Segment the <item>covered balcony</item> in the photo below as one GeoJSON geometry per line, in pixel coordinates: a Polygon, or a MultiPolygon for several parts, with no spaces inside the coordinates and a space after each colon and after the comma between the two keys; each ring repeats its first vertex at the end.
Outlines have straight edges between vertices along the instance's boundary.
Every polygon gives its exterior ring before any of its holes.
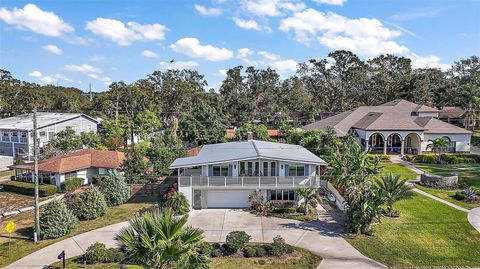
{"type": "Polygon", "coordinates": [[[320,187],[320,176],[203,176],[193,175],[191,176],[179,176],[178,179],[179,187],[191,187],[199,189],[214,188],[223,189],[227,188],[238,189],[262,189],[266,188],[270,189],[281,188],[291,188],[314,187],[320,187]]]}

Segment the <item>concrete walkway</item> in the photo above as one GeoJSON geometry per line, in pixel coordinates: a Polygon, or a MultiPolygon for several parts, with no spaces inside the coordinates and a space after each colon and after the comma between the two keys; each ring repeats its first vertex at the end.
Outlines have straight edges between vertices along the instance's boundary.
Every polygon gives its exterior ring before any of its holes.
{"type": "MultiPolygon", "coordinates": [[[[271,243],[274,236],[281,235],[288,243],[311,251],[324,258],[318,268],[386,268],[385,266],[364,256],[341,237],[342,226],[334,221],[321,221],[306,223],[296,221],[270,217],[259,217],[242,210],[218,209],[207,209],[190,212],[189,224],[204,231],[205,240],[211,242],[224,242],[227,234],[235,230],[243,230],[252,236],[252,242],[271,243]]],[[[86,248],[97,241],[106,244],[108,248],[117,245],[113,238],[115,234],[128,225],[127,221],[105,227],[70,238],[44,248],[21,259],[5,268],[12,269],[20,269],[41,268],[56,261],[56,257],[62,250],[66,251],[67,258],[83,254],[86,248]]]]}
{"type": "Polygon", "coordinates": [[[480,232],[480,207],[477,207],[477,208],[470,210],[470,212],[468,214],[468,219],[469,221],[475,229],[479,232],[480,232]]]}

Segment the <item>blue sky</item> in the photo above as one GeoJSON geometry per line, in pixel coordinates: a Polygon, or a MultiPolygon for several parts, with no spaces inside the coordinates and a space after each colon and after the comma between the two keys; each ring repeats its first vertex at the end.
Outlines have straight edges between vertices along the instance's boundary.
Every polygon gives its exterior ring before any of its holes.
{"type": "Polygon", "coordinates": [[[110,82],[122,80],[131,83],[157,70],[172,68],[193,68],[204,74],[209,83],[208,88],[218,89],[226,70],[237,65],[253,65],[259,68],[273,67],[284,77],[293,74],[297,63],[313,58],[325,58],[329,52],[338,49],[350,49],[364,59],[387,53],[410,57],[415,67],[431,66],[446,69],[453,61],[480,54],[480,0],[474,0],[302,0],[282,0],[142,1],[16,1],[2,0],[0,4],[0,68],[10,70],[16,78],[43,84],[48,83],[87,89],[90,82],[95,91],[104,91],[110,82]]]}

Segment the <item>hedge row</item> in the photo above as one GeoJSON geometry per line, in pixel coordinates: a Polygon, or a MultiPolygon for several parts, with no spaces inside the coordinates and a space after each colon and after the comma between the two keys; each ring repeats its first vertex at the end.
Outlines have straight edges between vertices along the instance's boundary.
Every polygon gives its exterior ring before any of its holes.
{"type": "MultiPolygon", "coordinates": [[[[29,182],[13,181],[6,181],[1,183],[3,186],[4,190],[12,192],[21,194],[34,196],[35,194],[34,187],[34,183],[29,182]]],[[[39,196],[44,197],[52,195],[56,193],[58,188],[54,185],[47,184],[45,185],[39,185],[39,196]]]]}
{"type": "Polygon", "coordinates": [[[64,192],[73,191],[79,188],[83,185],[84,179],[82,178],[69,178],[71,179],[67,179],[59,185],[61,185],[61,191],[64,192]]]}
{"type": "MultiPolygon", "coordinates": [[[[468,153],[446,153],[440,155],[440,163],[451,164],[477,163],[480,163],[480,155],[476,154],[468,153]]],[[[421,154],[417,155],[406,155],[405,158],[409,161],[421,163],[427,163],[434,164],[439,163],[438,155],[434,154],[421,154]]]]}

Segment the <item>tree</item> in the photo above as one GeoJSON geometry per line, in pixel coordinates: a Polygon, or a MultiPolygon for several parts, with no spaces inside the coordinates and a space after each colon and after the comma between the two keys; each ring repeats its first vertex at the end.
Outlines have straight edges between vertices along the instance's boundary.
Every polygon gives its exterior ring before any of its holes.
{"type": "Polygon", "coordinates": [[[466,125],[474,129],[479,116],[478,110],[480,110],[480,86],[475,86],[471,84],[465,84],[456,89],[455,100],[456,104],[466,109],[467,109],[467,114],[466,125]]]}
{"type": "Polygon", "coordinates": [[[109,170],[106,177],[99,182],[99,188],[105,197],[106,202],[110,206],[114,206],[122,204],[128,201],[131,195],[131,191],[129,186],[127,184],[124,177],[116,170],[109,170]]]}
{"type": "Polygon", "coordinates": [[[149,181],[145,173],[148,166],[145,157],[144,153],[138,148],[134,148],[127,151],[126,157],[122,165],[122,168],[125,173],[125,176],[128,183],[145,183],[149,181]]]}
{"type": "Polygon", "coordinates": [[[147,155],[150,163],[153,167],[153,175],[169,175],[173,172],[169,167],[172,162],[177,158],[184,156],[186,151],[183,144],[179,138],[175,136],[168,130],[163,134],[164,135],[154,138],[150,148],[147,151],[147,155]]]}
{"type": "Polygon", "coordinates": [[[382,175],[378,183],[378,188],[380,192],[380,196],[382,197],[384,203],[387,207],[387,215],[392,216],[397,215],[393,208],[393,204],[397,201],[411,197],[412,193],[410,189],[400,177],[399,175],[387,174],[389,175],[382,175]]]}
{"type": "Polygon", "coordinates": [[[426,148],[428,149],[426,150],[431,149],[436,155],[437,153],[437,162],[441,162],[440,161],[441,156],[439,155],[443,152],[447,151],[450,144],[450,142],[447,138],[443,137],[439,138],[437,138],[428,141],[429,143],[426,148]]]}
{"type": "Polygon", "coordinates": [[[190,227],[185,227],[189,216],[175,217],[170,209],[163,212],[157,208],[143,213],[137,213],[134,217],[129,220],[129,227],[122,229],[115,237],[119,244],[120,248],[126,250],[126,256],[124,262],[141,265],[146,268],[155,268],[159,269],[168,268],[209,268],[209,260],[206,256],[199,254],[196,250],[197,246],[203,242],[202,230],[190,227]]]}
{"type": "Polygon", "coordinates": [[[287,141],[288,143],[300,145],[306,148],[318,156],[327,158],[332,155],[341,144],[341,140],[337,137],[333,129],[328,129],[330,130],[324,131],[315,130],[301,131],[293,130],[287,133],[287,141]]]}
{"type": "Polygon", "coordinates": [[[135,121],[135,126],[136,132],[140,137],[144,139],[148,138],[148,136],[153,134],[155,132],[159,131],[162,127],[162,123],[161,121],[154,112],[147,110],[142,112],[141,112],[136,116],[135,121]]]}
{"type": "Polygon", "coordinates": [[[321,197],[317,194],[316,189],[312,188],[301,188],[297,190],[297,192],[304,200],[304,214],[307,215],[309,214],[309,206],[312,205],[316,205],[317,202],[321,201],[321,197]]]}
{"type": "Polygon", "coordinates": [[[179,125],[180,137],[191,146],[195,146],[216,143],[224,141],[225,137],[226,127],[221,122],[221,117],[215,108],[207,105],[198,106],[189,114],[183,115],[180,119],[179,125]]]}
{"type": "Polygon", "coordinates": [[[248,139],[247,138],[247,136],[248,132],[252,132],[254,140],[258,140],[267,141],[273,140],[268,136],[268,128],[263,124],[257,124],[247,123],[236,129],[235,134],[235,140],[239,141],[248,139]]]}
{"type": "Polygon", "coordinates": [[[81,141],[83,146],[88,148],[102,150],[106,150],[106,148],[103,144],[101,139],[98,133],[92,132],[81,132],[80,137],[81,141]]]}
{"type": "Polygon", "coordinates": [[[46,158],[59,155],[68,153],[72,151],[77,150],[82,148],[82,140],[80,136],[76,134],[74,130],[70,127],[66,127],[66,129],[57,133],[55,139],[50,140],[44,148],[43,156],[46,158]]]}

